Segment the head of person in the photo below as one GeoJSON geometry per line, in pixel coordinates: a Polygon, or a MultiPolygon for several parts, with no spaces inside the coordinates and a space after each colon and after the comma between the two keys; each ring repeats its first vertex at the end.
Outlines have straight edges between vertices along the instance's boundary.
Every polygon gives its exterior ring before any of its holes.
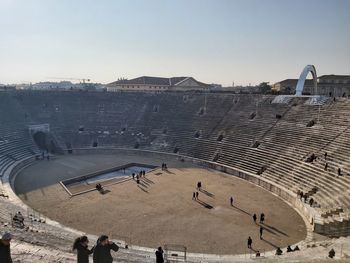
{"type": "Polygon", "coordinates": [[[1,241],[4,245],[9,246],[11,241],[13,237],[13,235],[7,232],[3,234],[1,240],[1,241]]]}
{"type": "Polygon", "coordinates": [[[101,235],[98,240],[99,244],[105,246],[103,245],[108,245],[109,243],[109,237],[106,235],[101,235]]]}
{"type": "Polygon", "coordinates": [[[87,236],[82,236],[80,239],[80,243],[86,246],[87,244],[88,246],[89,241],[87,236]]]}
{"type": "Polygon", "coordinates": [[[89,241],[87,236],[82,236],[77,238],[76,238],[73,244],[73,250],[77,249],[78,245],[80,244],[84,246],[88,246],[89,241]]]}
{"type": "Polygon", "coordinates": [[[160,251],[162,251],[162,247],[160,247],[162,246],[158,247],[158,251],[162,252],[160,251]]]}

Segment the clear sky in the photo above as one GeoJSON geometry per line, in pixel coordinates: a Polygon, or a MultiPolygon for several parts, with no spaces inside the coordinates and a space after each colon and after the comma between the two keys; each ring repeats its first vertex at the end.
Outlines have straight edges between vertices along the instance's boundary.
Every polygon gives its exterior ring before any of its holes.
{"type": "Polygon", "coordinates": [[[0,83],[10,83],[48,81],[51,77],[74,78],[91,78],[92,81],[106,83],[113,81],[120,77],[131,78],[146,75],[170,77],[175,76],[192,76],[203,82],[227,85],[236,84],[256,84],[262,81],[274,82],[286,78],[297,78],[305,64],[314,64],[319,74],[350,74],[350,0],[115,0],[111,1],[103,0],[0,0],[0,83]]]}

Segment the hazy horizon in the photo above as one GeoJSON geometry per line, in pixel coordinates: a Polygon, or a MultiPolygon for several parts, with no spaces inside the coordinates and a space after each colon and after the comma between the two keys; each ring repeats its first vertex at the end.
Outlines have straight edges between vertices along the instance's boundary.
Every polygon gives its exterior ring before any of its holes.
{"type": "Polygon", "coordinates": [[[279,1],[267,0],[263,1],[255,0],[187,0],[172,1],[168,0],[102,1],[88,1],[0,0],[0,83],[24,83],[44,81],[61,81],[53,78],[86,78],[94,82],[109,83],[120,77],[133,78],[145,75],[165,77],[182,76],[191,76],[202,82],[211,83],[218,83],[224,86],[239,85],[257,84],[263,81],[274,82],[288,78],[297,78],[305,65],[314,64],[319,75],[328,74],[350,74],[350,0],[293,0],[279,1]]]}

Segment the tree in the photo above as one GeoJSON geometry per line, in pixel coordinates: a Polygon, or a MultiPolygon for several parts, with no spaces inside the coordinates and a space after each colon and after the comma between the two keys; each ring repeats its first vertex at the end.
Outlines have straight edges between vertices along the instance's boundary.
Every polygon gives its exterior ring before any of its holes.
{"type": "Polygon", "coordinates": [[[269,85],[269,82],[263,82],[258,85],[259,91],[260,93],[264,94],[271,93],[271,89],[272,89],[271,85],[269,85]]]}

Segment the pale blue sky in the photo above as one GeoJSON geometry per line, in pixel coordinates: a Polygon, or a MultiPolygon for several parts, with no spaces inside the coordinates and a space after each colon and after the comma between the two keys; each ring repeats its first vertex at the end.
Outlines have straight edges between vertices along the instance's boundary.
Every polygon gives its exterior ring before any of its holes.
{"type": "Polygon", "coordinates": [[[131,78],[143,75],[165,76],[192,76],[201,81],[226,85],[237,84],[256,84],[262,81],[274,82],[286,78],[297,78],[305,64],[314,64],[319,74],[350,74],[350,0],[171,0],[97,0],[93,1],[63,0],[0,0],[0,83],[47,81],[49,77],[91,78],[93,81],[107,83],[121,77],[131,78]]]}

